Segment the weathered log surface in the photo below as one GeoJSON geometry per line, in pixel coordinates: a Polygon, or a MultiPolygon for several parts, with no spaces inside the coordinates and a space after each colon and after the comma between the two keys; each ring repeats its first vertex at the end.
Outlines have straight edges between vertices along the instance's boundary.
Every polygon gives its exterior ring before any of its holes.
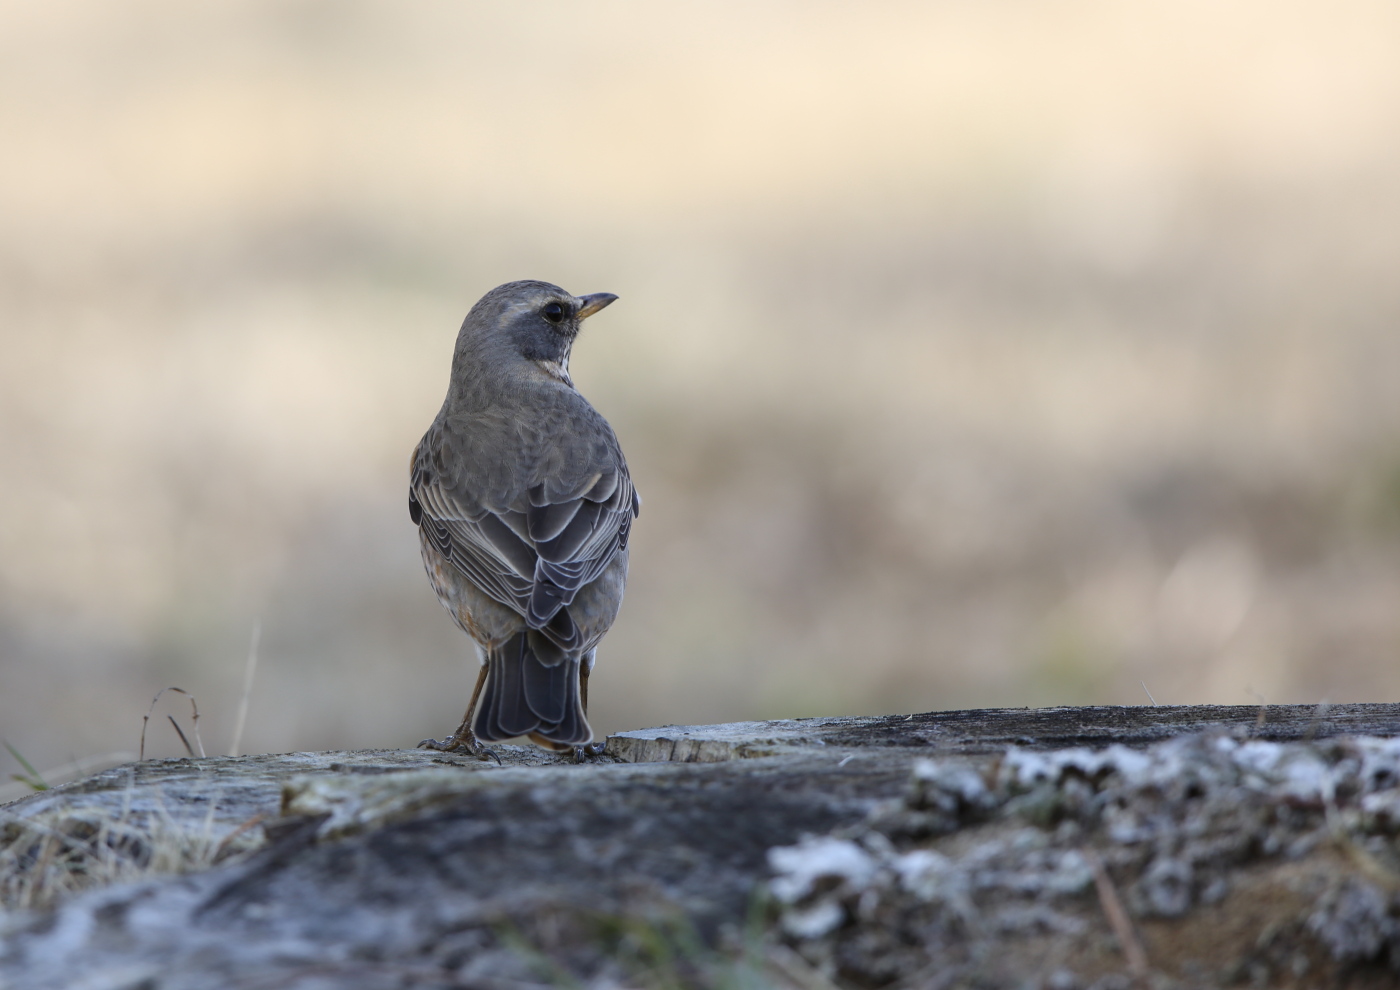
{"type": "MultiPolygon", "coordinates": [[[[614,735],[599,761],[578,765],[530,748],[499,746],[502,764],[413,750],[156,761],[126,766],[0,807],[0,872],[43,868],[92,839],[102,819],[121,822],[128,853],[145,827],[152,845],[198,834],[208,855],[196,873],[148,877],[67,896],[51,909],[0,914],[0,988],[123,990],[268,987],[517,987],[556,983],[560,966],[590,986],[645,981],[645,963],[617,933],[638,920],[684,919],[701,937],[681,977],[712,982],[718,957],[755,968],[761,983],[780,986],[933,985],[935,962],[967,985],[1021,986],[1053,955],[1060,986],[1086,986],[1127,966],[1085,872],[1100,854],[1143,929],[1149,960],[1163,985],[1226,985],[1222,970],[1189,982],[1164,925],[1189,925],[1234,903],[1216,887],[1305,909],[1271,892],[1280,858],[1301,890],[1327,876],[1361,877],[1355,896],[1329,888],[1303,898],[1341,906],[1288,921],[1314,941],[1279,964],[1324,987],[1335,969],[1365,987],[1400,935],[1384,927],[1394,892],[1386,846],[1389,743],[1319,743],[1335,737],[1390,737],[1400,732],[1400,705],[1336,705],[1323,712],[1311,706],[1022,709],[659,728],[614,735]],[[1155,876],[1178,862],[1162,851],[1195,828],[1218,831],[1210,852],[1187,860],[1183,913],[1160,912],[1155,876]],[[829,843],[789,857],[786,892],[764,916],[750,910],[774,868],[770,852],[814,835],[829,843]],[[957,941],[895,951],[869,948],[913,917],[914,932],[963,926],[957,941]],[[1142,821],[1175,821],[1146,855],[1121,823],[1139,802],[1157,802],[1142,821]],[[1039,892],[998,887],[996,877],[1043,875],[1039,892]],[[1362,933],[1356,947],[1326,925],[1352,917],[1362,933]],[[746,928],[763,943],[758,958],[736,961],[746,928]],[[849,862],[831,876],[810,865],[833,850],[849,862]],[[1174,780],[1194,774],[1206,781],[1163,804],[1174,780]],[[929,879],[956,875],[967,890],[955,896],[929,879]],[[1327,840],[1344,819],[1359,839],[1327,840]],[[1206,742],[1173,748],[1169,740],[1203,732],[1206,742]],[[1107,747],[1110,756],[1087,758],[1073,749],[1107,747]],[[1189,816],[1216,807],[1206,826],[1189,816]]],[[[1238,927],[1240,947],[1260,942],[1252,922],[1238,927]]]]}
{"type": "Polygon", "coordinates": [[[1216,731],[1245,732],[1252,738],[1280,741],[1347,735],[1391,735],[1400,732],[1400,704],[1348,704],[1328,706],[1294,705],[1232,706],[1071,707],[996,709],[921,713],[903,716],[817,718],[700,726],[671,726],[623,732],[608,738],[608,753],[628,763],[667,760],[707,762],[817,747],[887,747],[931,749],[930,755],[976,755],[1000,752],[1012,745],[1034,749],[1120,744],[1139,747],[1187,732],[1216,731]]]}

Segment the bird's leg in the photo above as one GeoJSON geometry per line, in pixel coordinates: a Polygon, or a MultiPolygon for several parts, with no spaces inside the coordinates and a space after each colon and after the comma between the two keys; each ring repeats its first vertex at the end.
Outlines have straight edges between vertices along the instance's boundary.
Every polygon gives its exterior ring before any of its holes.
{"type": "MultiPolygon", "coordinates": [[[[601,756],[605,748],[605,744],[595,742],[587,745],[574,747],[574,763],[581,763],[585,762],[590,758],[601,756]]],[[[579,674],[579,686],[581,704],[585,717],[588,711],[588,686],[590,670],[586,668],[581,668],[579,674]]]]}
{"type": "Polygon", "coordinates": [[[483,662],[470,701],[460,725],[452,734],[440,741],[431,738],[420,741],[418,748],[447,752],[464,750],[482,759],[495,759],[498,765],[502,765],[500,758],[494,751],[482,745],[475,735],[471,727],[471,722],[488,674],[488,665],[483,662]]]}

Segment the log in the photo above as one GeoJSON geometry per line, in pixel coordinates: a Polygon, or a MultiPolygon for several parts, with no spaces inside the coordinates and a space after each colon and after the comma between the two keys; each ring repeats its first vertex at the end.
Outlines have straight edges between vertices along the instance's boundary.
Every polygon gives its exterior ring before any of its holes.
{"type": "Polygon", "coordinates": [[[1388,959],[1400,957],[1400,859],[1393,850],[1400,819],[1400,705],[1011,709],[661,727],[610,736],[602,756],[581,765],[528,747],[498,746],[501,763],[415,750],[144,761],[0,806],[0,988],[523,987],[573,980],[582,985],[920,986],[1105,986],[1121,980],[1188,986],[1392,985],[1388,959]]]}

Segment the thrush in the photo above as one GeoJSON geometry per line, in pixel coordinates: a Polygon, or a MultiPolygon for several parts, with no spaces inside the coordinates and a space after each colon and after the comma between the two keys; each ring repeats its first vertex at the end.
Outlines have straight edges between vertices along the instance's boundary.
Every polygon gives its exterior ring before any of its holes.
{"type": "Polygon", "coordinates": [[[472,307],[457,334],[446,400],[411,457],[409,513],[419,530],[422,559],[437,598],[475,643],[481,667],[463,722],[448,738],[421,742],[424,748],[488,753],[482,743],[523,736],[548,749],[582,752],[593,736],[587,717],[588,683],[598,644],[617,616],[627,580],[629,531],[640,507],[619,442],[610,425],[575,388],[569,374],[569,356],[582,322],[618,298],[606,292],[577,297],[545,281],[516,281],[493,288],[472,307]]]}

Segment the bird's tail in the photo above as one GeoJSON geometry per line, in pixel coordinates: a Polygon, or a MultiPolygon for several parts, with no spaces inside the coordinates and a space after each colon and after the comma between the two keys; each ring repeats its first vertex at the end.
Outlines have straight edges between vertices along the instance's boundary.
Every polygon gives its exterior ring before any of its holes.
{"type": "Polygon", "coordinates": [[[542,663],[531,641],[532,631],[527,630],[516,634],[487,654],[488,676],[473,718],[472,728],[477,738],[484,741],[494,741],[528,735],[541,742],[563,748],[588,744],[592,738],[592,731],[582,708],[579,689],[580,659],[566,657],[551,666],[542,663]]]}

